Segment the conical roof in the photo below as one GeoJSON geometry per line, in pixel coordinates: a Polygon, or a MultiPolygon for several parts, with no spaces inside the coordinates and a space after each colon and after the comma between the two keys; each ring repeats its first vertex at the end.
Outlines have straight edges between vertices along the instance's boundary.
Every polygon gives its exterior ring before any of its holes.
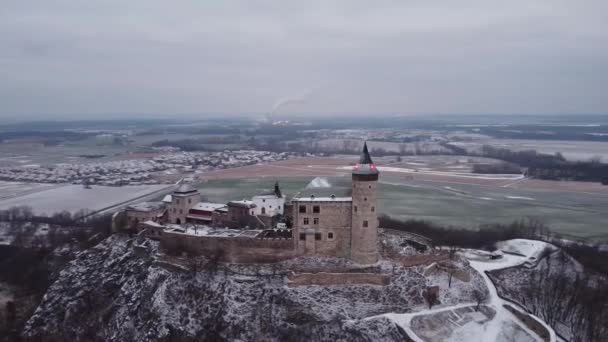
{"type": "Polygon", "coordinates": [[[274,193],[278,198],[282,198],[282,194],[280,189],[278,181],[276,181],[274,187],[274,193]]]}
{"type": "Polygon", "coordinates": [[[353,174],[358,175],[375,175],[379,174],[379,172],[373,163],[373,162],[369,153],[366,142],[365,141],[363,148],[362,153],[360,157],[359,162],[353,169],[353,174]]]}
{"type": "Polygon", "coordinates": [[[364,144],[362,152],[360,157],[359,164],[373,164],[373,162],[369,153],[368,148],[366,142],[364,142],[364,144]]]}

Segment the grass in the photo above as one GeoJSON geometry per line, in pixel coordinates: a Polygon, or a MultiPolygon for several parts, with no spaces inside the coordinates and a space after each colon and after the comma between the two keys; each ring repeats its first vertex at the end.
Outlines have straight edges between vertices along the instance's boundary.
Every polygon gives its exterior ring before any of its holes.
{"type": "MultiPolygon", "coordinates": [[[[570,193],[562,193],[469,185],[460,185],[398,180],[385,177],[379,187],[379,213],[388,215],[401,219],[423,219],[443,225],[475,229],[484,224],[499,223],[509,223],[515,220],[527,217],[535,217],[546,223],[553,231],[568,236],[608,242],[608,196],[570,193]],[[533,199],[529,200],[507,197],[523,197],[533,199]]],[[[199,185],[201,193],[211,201],[223,203],[232,200],[248,198],[262,191],[272,189],[275,181],[279,180],[283,193],[289,198],[304,188],[314,177],[290,177],[280,178],[269,177],[265,178],[252,178],[217,180],[209,180],[199,185]]],[[[330,182],[335,183],[336,179],[330,178],[330,182]]]]}

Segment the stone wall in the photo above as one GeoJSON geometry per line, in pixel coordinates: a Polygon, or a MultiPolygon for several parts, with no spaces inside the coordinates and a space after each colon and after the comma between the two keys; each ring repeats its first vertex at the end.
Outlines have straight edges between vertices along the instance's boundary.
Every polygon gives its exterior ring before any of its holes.
{"type": "Polygon", "coordinates": [[[184,224],[186,221],[186,217],[190,209],[200,202],[200,194],[197,190],[196,192],[183,194],[173,193],[172,198],[172,202],[168,206],[168,222],[176,224],[184,224]]]}
{"type": "Polygon", "coordinates": [[[437,262],[446,260],[450,259],[448,253],[437,253],[439,254],[422,255],[424,254],[419,255],[407,256],[394,256],[390,258],[395,260],[405,267],[409,267],[418,265],[429,264],[433,262],[437,262]]]}
{"type": "Polygon", "coordinates": [[[368,177],[375,175],[364,176],[353,174],[352,179],[352,235],[351,258],[355,261],[362,264],[373,264],[378,260],[379,256],[377,250],[377,234],[378,228],[377,209],[377,177],[368,177]]]}
{"type": "Polygon", "coordinates": [[[234,263],[266,263],[282,261],[296,256],[293,244],[293,240],[289,239],[274,240],[266,239],[259,239],[248,237],[195,236],[176,232],[165,231],[161,237],[161,247],[168,252],[175,252],[180,253],[185,252],[194,255],[204,255],[210,257],[218,257],[220,261],[234,263]]]}
{"type": "Polygon", "coordinates": [[[373,273],[328,273],[323,272],[319,273],[313,273],[291,274],[287,276],[287,285],[290,287],[314,285],[357,285],[359,284],[384,286],[390,284],[390,275],[373,273]]]}
{"type": "Polygon", "coordinates": [[[293,202],[292,214],[293,220],[294,240],[295,238],[298,253],[304,255],[318,255],[350,258],[351,224],[351,201],[333,202],[309,201],[301,201],[293,202]],[[300,206],[306,206],[306,213],[300,213],[300,206]],[[319,212],[315,214],[314,209],[315,205],[319,207],[319,212]],[[304,223],[306,218],[309,224],[304,223]],[[315,219],[319,220],[315,225],[315,219]]]}

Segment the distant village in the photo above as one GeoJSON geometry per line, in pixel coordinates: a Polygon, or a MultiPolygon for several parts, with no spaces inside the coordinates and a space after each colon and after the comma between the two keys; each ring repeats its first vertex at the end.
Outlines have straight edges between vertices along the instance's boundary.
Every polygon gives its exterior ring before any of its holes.
{"type": "Polygon", "coordinates": [[[241,150],[234,151],[226,150],[222,152],[173,152],[147,159],[122,160],[79,164],[59,164],[51,166],[31,165],[26,165],[18,167],[6,167],[0,168],[0,180],[9,181],[47,183],[66,183],[90,185],[118,186],[131,185],[159,184],[165,182],[158,176],[187,173],[200,173],[217,169],[223,169],[276,161],[287,159],[290,154],[261,151],[241,150]]]}

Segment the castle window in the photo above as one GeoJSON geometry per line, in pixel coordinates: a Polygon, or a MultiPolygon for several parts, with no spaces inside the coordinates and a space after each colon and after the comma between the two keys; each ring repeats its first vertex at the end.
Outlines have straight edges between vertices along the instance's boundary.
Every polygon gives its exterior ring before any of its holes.
{"type": "Polygon", "coordinates": [[[265,207],[262,207],[261,210],[261,214],[265,214],[266,212],[266,211],[265,207]]]}
{"type": "Polygon", "coordinates": [[[369,221],[365,220],[363,222],[363,227],[368,227],[368,222],[369,221]]]}
{"type": "Polygon", "coordinates": [[[356,212],[358,211],[358,207],[356,205],[354,208],[355,213],[356,212]]]}
{"type": "Polygon", "coordinates": [[[299,208],[299,213],[306,213],[306,206],[304,205],[300,205],[299,208]]]}
{"type": "Polygon", "coordinates": [[[301,241],[302,240],[305,240],[306,239],[305,234],[306,233],[300,233],[299,237],[301,241]]]}
{"type": "Polygon", "coordinates": [[[182,214],[183,212],[183,210],[181,209],[179,209],[179,213],[182,214]]]}
{"type": "Polygon", "coordinates": [[[364,201],[367,201],[367,197],[364,197],[364,201]]]}
{"type": "Polygon", "coordinates": [[[373,212],[375,212],[375,208],[373,205],[371,208],[372,213],[373,212]]]}
{"type": "Polygon", "coordinates": [[[315,233],[315,240],[322,240],[322,234],[320,233],[315,233]]]}
{"type": "Polygon", "coordinates": [[[264,199],[261,201],[265,202],[265,199],[264,199]]]}
{"type": "Polygon", "coordinates": [[[178,198],[176,201],[177,204],[180,204],[180,200],[178,198]]]}
{"type": "Polygon", "coordinates": [[[191,199],[189,197],[188,202],[190,205],[191,203],[191,199]]]}
{"type": "Polygon", "coordinates": [[[316,205],[317,206],[313,206],[313,213],[320,213],[320,206],[316,205]]]}
{"type": "Polygon", "coordinates": [[[373,186],[369,185],[369,189],[373,188],[371,187],[373,186]]]}
{"type": "Polygon", "coordinates": [[[176,208],[173,208],[173,212],[175,213],[176,212],[176,208]]]}
{"type": "Polygon", "coordinates": [[[328,235],[328,239],[333,239],[334,238],[333,233],[334,232],[329,232],[328,235]]]}
{"type": "Polygon", "coordinates": [[[303,218],[303,223],[304,225],[308,225],[309,223],[309,218],[303,218]]]}
{"type": "Polygon", "coordinates": [[[313,223],[314,225],[318,225],[319,223],[319,218],[313,218],[313,223]]]}

